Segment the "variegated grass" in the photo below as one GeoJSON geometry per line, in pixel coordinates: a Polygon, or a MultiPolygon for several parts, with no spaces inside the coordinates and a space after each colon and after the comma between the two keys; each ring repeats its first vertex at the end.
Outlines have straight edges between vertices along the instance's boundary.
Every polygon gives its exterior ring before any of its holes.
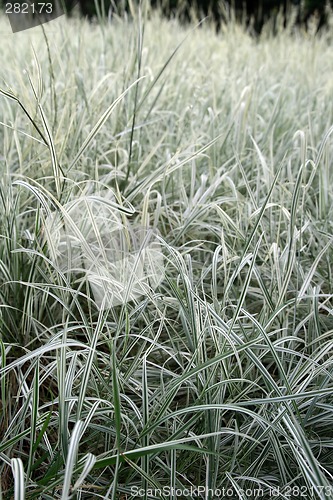
{"type": "Polygon", "coordinates": [[[242,499],[246,488],[261,488],[266,499],[276,486],[286,499],[289,486],[307,492],[308,497],[324,499],[332,480],[332,196],[332,63],[329,33],[317,38],[305,33],[279,33],[274,39],[267,32],[258,44],[238,27],[223,28],[218,36],[205,24],[196,30],[161,20],[155,13],[148,19],[143,15],[132,21],[113,20],[110,27],[60,19],[47,49],[43,33],[32,36],[33,51],[27,42],[30,35],[18,33],[13,51],[12,40],[4,39],[5,62],[2,71],[2,105],[0,202],[1,460],[1,498],[134,498],[135,488],[142,488],[145,498],[153,498],[152,489],[161,490],[157,497],[172,498],[163,488],[207,487],[203,498],[214,498],[213,491],[229,487],[242,499]],[[56,210],[71,222],[64,206],[76,197],[112,189],[117,209],[134,224],[150,224],[160,231],[164,254],[165,280],[147,296],[104,311],[98,308],[81,269],[64,272],[51,257],[53,242],[45,243],[45,219],[56,210]]]}

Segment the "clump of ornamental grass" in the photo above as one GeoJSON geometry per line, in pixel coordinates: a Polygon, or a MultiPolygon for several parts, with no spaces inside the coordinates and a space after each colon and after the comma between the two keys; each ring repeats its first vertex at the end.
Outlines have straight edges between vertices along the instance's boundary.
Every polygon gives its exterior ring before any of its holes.
{"type": "Polygon", "coordinates": [[[0,248],[1,417],[1,497],[57,499],[98,498],[170,498],[175,490],[185,492],[200,486],[203,498],[213,498],[228,490],[237,498],[247,498],[254,492],[265,499],[277,491],[281,498],[302,496],[324,499],[332,481],[332,223],[332,166],[333,106],[332,63],[329,33],[314,37],[308,33],[279,30],[274,38],[267,30],[258,42],[236,24],[216,32],[209,25],[180,27],[176,20],[167,22],[155,14],[138,13],[134,20],[113,19],[111,23],[98,25],[61,18],[43,29],[20,33],[3,39],[4,64],[1,69],[0,248]],[[48,219],[57,213],[88,248],[89,242],[70,210],[72,202],[104,192],[111,196],[98,201],[107,205],[111,199],[123,224],[154,228],[163,253],[163,280],[140,296],[130,296],[130,278],[125,285],[123,302],[102,308],[88,280],[84,260],[67,267],[57,262],[57,233],[47,228],[48,219]]]}

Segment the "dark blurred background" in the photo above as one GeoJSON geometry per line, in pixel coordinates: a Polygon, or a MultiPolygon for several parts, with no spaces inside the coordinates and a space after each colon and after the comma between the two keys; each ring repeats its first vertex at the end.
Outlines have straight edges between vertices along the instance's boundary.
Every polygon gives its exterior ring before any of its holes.
{"type": "MultiPolygon", "coordinates": [[[[200,0],[150,0],[151,8],[161,8],[163,15],[169,18],[177,16],[184,23],[193,20],[198,20],[206,17],[215,24],[218,31],[222,23],[227,23],[230,19],[234,19],[238,22],[243,23],[255,34],[260,34],[265,23],[271,20],[273,28],[278,19],[285,25],[290,24],[307,28],[310,21],[314,24],[317,32],[327,25],[328,13],[333,7],[333,0],[200,0]]],[[[42,0],[53,4],[60,2],[63,10],[69,15],[73,15],[73,12],[77,12],[81,15],[89,18],[130,14],[140,4],[140,0],[42,0]]],[[[41,0],[10,0],[10,4],[15,2],[22,3],[26,2],[37,3],[41,0]]],[[[0,7],[4,8],[8,1],[0,0],[0,7]]]]}

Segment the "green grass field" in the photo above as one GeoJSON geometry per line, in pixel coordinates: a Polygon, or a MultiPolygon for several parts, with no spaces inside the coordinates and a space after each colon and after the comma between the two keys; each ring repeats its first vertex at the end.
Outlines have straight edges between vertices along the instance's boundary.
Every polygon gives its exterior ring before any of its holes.
{"type": "MultiPolygon", "coordinates": [[[[268,25],[259,42],[233,23],[216,35],[209,23],[197,28],[143,15],[100,25],[61,18],[42,28],[2,36],[0,158],[0,328],[1,363],[0,444],[1,499],[114,499],[233,498],[325,499],[333,497],[333,80],[332,35],[281,31],[273,38],[268,25]],[[139,227],[155,229],[163,257],[162,280],[140,296],[130,297],[131,278],[124,283],[122,303],[99,305],[81,260],[61,267],[56,257],[59,234],[46,225],[53,213],[61,216],[92,251],[68,207],[76,200],[93,199],[120,219],[124,228],[139,227]]],[[[5,33],[7,20],[0,18],[0,32],[5,33]]],[[[99,278],[112,282],[107,273],[99,278]]]]}

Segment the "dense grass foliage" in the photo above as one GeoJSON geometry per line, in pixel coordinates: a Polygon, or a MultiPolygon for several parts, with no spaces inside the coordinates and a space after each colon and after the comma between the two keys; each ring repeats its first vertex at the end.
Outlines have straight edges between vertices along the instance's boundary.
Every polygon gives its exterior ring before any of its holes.
{"type": "Polygon", "coordinates": [[[196,30],[154,17],[148,21],[139,16],[133,21],[113,19],[111,25],[96,25],[63,18],[36,30],[2,37],[3,63],[1,67],[0,189],[1,487],[2,498],[74,499],[133,499],[139,490],[145,498],[176,498],[166,487],[182,491],[201,486],[201,498],[217,498],[224,488],[233,492],[229,498],[251,498],[250,492],[257,490],[257,498],[310,498],[326,499],[332,490],[333,392],[332,242],[333,200],[333,79],[332,38],[327,34],[314,38],[311,33],[279,33],[273,39],[268,26],[259,42],[232,24],[217,35],[207,24],[196,30]],[[62,270],[53,259],[56,235],[45,237],[47,216],[56,211],[71,220],[65,208],[72,200],[109,191],[126,223],[153,226],[159,231],[165,266],[163,282],[144,297],[105,309],[98,307],[81,268],[62,270]]]}

